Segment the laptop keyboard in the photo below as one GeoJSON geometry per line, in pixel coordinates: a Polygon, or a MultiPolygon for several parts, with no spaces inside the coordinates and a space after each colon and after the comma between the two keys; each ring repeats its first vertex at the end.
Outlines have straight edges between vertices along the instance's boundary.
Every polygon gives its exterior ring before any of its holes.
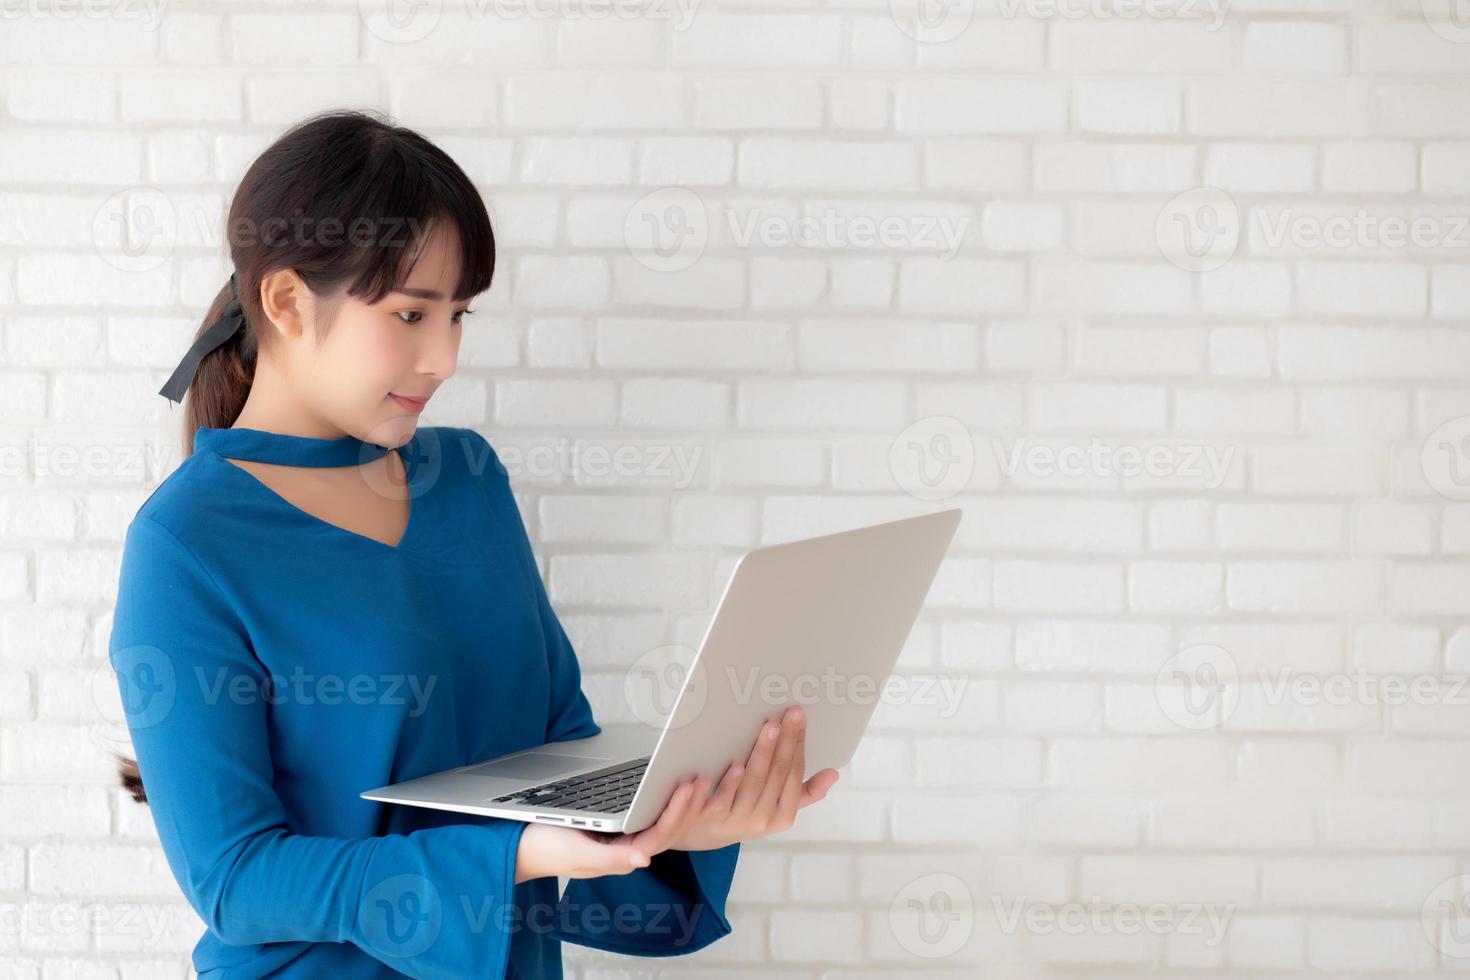
{"type": "Polygon", "coordinates": [[[611,813],[620,813],[629,806],[650,760],[651,756],[585,773],[566,779],[549,782],[494,799],[493,801],[538,806],[611,813]]]}

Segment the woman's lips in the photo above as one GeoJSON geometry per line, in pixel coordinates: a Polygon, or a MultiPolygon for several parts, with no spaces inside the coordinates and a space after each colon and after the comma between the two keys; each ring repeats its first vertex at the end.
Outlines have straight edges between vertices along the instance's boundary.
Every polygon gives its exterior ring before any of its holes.
{"type": "Polygon", "coordinates": [[[390,397],[401,407],[408,411],[416,413],[422,412],[427,402],[427,399],[413,399],[390,393],[390,397]]]}

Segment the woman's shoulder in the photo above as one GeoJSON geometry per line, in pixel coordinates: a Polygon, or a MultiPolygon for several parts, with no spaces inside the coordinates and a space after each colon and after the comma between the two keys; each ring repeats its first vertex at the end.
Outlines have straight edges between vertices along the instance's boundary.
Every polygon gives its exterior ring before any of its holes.
{"type": "Polygon", "coordinates": [[[437,426],[420,428],[413,437],[413,454],[419,462],[436,467],[444,474],[452,478],[484,484],[504,482],[507,478],[506,470],[496,449],[487,438],[476,430],[468,427],[437,426]]]}
{"type": "Polygon", "coordinates": [[[217,528],[219,519],[228,512],[228,501],[232,494],[227,478],[229,474],[217,466],[224,461],[208,453],[196,453],[188,456],[149,494],[135,514],[132,524],[144,521],[157,525],[187,546],[202,539],[211,528],[217,528]]]}

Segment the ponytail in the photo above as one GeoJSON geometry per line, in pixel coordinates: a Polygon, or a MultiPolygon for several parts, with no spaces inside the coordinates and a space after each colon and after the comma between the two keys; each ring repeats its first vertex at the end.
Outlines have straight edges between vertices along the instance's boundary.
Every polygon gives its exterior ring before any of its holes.
{"type": "MultiPolygon", "coordinates": [[[[252,315],[252,308],[258,301],[258,286],[253,285],[249,277],[243,274],[239,276],[240,303],[245,315],[245,324],[223,344],[205,356],[200,362],[186,396],[183,438],[183,454],[186,458],[192,451],[195,432],[202,427],[218,428],[229,427],[239,417],[251,389],[259,350],[259,338],[251,324],[258,319],[252,315]]],[[[220,317],[233,298],[228,280],[211,305],[196,335],[196,340],[220,317]]]]}
{"type": "Polygon", "coordinates": [[[135,801],[142,803],[147,803],[146,796],[137,761],[131,757],[114,753],[117,760],[121,785],[131,794],[135,801]]]}

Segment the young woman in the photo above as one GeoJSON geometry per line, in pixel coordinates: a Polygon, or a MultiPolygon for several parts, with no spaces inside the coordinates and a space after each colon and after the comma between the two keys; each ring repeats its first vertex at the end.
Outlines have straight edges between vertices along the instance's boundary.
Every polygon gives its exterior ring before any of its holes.
{"type": "Polygon", "coordinates": [[[200,977],[561,977],[560,941],[651,957],[693,952],[731,932],[724,910],[741,842],[789,828],[798,809],[822,798],[838,775],[828,768],[804,782],[802,713],[794,708],[756,737],[746,765],[680,786],[656,824],[634,835],[595,836],[581,830],[367,801],[359,791],[544,743],[598,734],[573,649],[549,603],[503,467],[488,441],[470,428],[417,427],[418,412],[455,370],[467,300],[489,288],[496,252],[486,208],[468,178],[442,151],[415,133],[359,112],[332,112],[306,120],[269,147],[249,169],[231,203],[228,229],[235,273],[214,301],[192,348],[161,394],[186,402],[185,460],[141,506],[126,535],[110,649],[137,758],[121,760],[124,785],[149,804],[169,867],[207,928],[193,953],[200,977]]]}

